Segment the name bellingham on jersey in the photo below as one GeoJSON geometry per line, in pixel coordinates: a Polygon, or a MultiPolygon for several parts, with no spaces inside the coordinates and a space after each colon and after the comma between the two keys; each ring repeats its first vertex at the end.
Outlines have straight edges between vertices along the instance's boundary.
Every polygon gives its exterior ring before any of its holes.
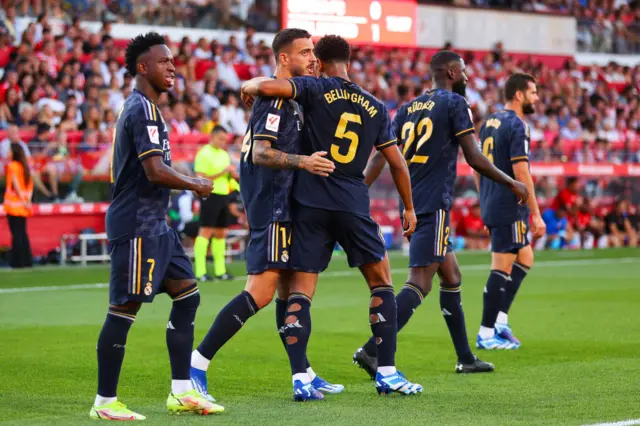
{"type": "Polygon", "coordinates": [[[263,140],[271,142],[272,148],[288,154],[299,154],[303,115],[301,107],[294,101],[269,98],[257,98],[254,103],[248,129],[243,141],[240,169],[240,192],[247,214],[247,218],[251,228],[263,228],[274,222],[287,222],[291,220],[290,203],[290,197],[293,185],[295,170],[289,169],[277,169],[256,166],[252,161],[253,140],[263,140]]]}
{"type": "MultiPolygon", "coordinates": [[[[500,170],[514,179],[513,163],[529,160],[529,154],[530,138],[528,126],[520,119],[514,111],[508,110],[503,110],[491,115],[481,128],[480,137],[483,152],[494,164],[500,170]]],[[[519,205],[517,197],[506,187],[481,176],[480,185],[480,201],[483,221],[489,228],[509,225],[517,221],[528,222],[529,210],[526,204],[519,205]]]]}
{"type": "Polygon", "coordinates": [[[113,139],[111,170],[112,194],[112,201],[106,213],[106,229],[109,242],[116,244],[133,238],[158,236],[170,231],[165,218],[169,203],[170,189],[152,184],[147,178],[141,162],[151,156],[162,156],[165,164],[171,167],[171,156],[167,128],[156,105],[140,92],[135,89],[127,99],[118,117],[113,139]]]}
{"type": "Polygon", "coordinates": [[[384,105],[373,96],[356,85],[338,77],[325,78],[305,77],[295,77],[290,80],[294,93],[294,97],[305,109],[308,116],[314,115],[303,127],[302,154],[311,155],[319,150],[328,152],[327,158],[335,162],[335,171],[327,177],[318,176],[305,172],[299,173],[294,186],[293,196],[300,204],[310,207],[353,213],[370,217],[368,186],[364,182],[363,172],[368,161],[372,148],[382,149],[397,142],[392,130],[389,115],[384,105]]]}
{"type": "Polygon", "coordinates": [[[394,131],[400,140],[403,154],[408,163],[411,179],[412,191],[416,214],[426,214],[442,210],[447,211],[451,208],[457,171],[457,161],[459,146],[457,138],[474,131],[471,112],[468,103],[461,95],[441,89],[435,89],[426,93],[400,108],[393,122],[394,131]]]}

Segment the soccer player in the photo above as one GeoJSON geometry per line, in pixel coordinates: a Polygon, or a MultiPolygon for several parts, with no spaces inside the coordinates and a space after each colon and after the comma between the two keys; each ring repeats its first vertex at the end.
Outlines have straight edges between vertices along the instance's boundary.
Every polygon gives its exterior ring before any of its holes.
{"type": "Polygon", "coordinates": [[[335,171],[326,178],[301,171],[297,177],[293,193],[294,201],[290,266],[294,271],[285,320],[285,334],[292,375],[294,399],[299,401],[319,398],[306,372],[306,349],[311,330],[310,306],[320,272],[328,266],[336,242],[340,243],[347,255],[349,265],[360,269],[371,291],[369,321],[381,357],[376,376],[376,390],[382,394],[397,392],[414,395],[422,391],[422,386],[409,382],[395,367],[396,333],[396,308],[389,264],[379,226],[370,217],[368,188],[364,182],[363,172],[372,149],[376,147],[389,162],[394,180],[406,207],[404,215],[405,235],[410,235],[415,228],[416,219],[413,210],[408,169],[396,142],[385,105],[350,81],[348,77],[350,50],[348,42],[339,36],[324,36],[314,47],[320,70],[327,78],[300,77],[274,80],[257,78],[244,84],[243,90],[247,95],[278,97],[295,100],[303,106],[305,114],[303,149],[305,153],[328,152],[328,156],[336,165],[335,171]]]}
{"type": "Polygon", "coordinates": [[[106,213],[106,227],[110,248],[111,265],[110,288],[110,305],[97,345],[98,371],[98,392],[89,416],[94,419],[119,420],[145,420],[144,416],[130,410],[116,398],[116,391],[125,350],[127,335],[143,302],[152,302],[157,293],[167,293],[173,300],[166,332],[166,338],[172,375],[171,390],[166,403],[169,411],[176,412],[220,413],[224,408],[208,401],[191,386],[189,361],[194,337],[194,321],[200,298],[190,262],[183,250],[176,232],[167,226],[166,216],[171,188],[192,190],[203,197],[211,193],[212,182],[206,179],[183,176],[171,168],[171,155],[167,129],[156,104],[158,97],[173,86],[175,79],[175,68],[172,55],[162,36],[153,32],[135,37],[127,46],[125,59],[127,69],[135,78],[136,88],[126,101],[119,115],[114,133],[111,174],[113,200],[106,213]]]}
{"type": "MultiPolygon", "coordinates": [[[[240,189],[250,229],[250,239],[246,253],[246,265],[248,277],[245,289],[221,310],[203,341],[192,354],[191,374],[193,383],[200,392],[209,397],[206,372],[211,361],[220,348],[237,333],[247,320],[271,302],[277,289],[276,308],[276,323],[281,339],[284,345],[284,324],[291,274],[288,261],[291,254],[291,212],[290,201],[295,169],[326,176],[334,170],[333,162],[323,157],[326,153],[319,152],[309,156],[300,154],[303,115],[299,104],[278,98],[260,98],[255,100],[248,131],[243,142],[240,169],[240,189]]],[[[278,33],[274,39],[272,48],[277,62],[276,77],[281,78],[315,74],[316,63],[311,36],[307,31],[299,29],[284,29],[278,33]]],[[[316,375],[305,358],[305,371],[311,376],[315,389],[327,393],[340,393],[345,388],[341,385],[331,384],[316,375]]]]}
{"type": "MultiPolygon", "coordinates": [[[[437,273],[440,279],[440,307],[454,345],[458,360],[455,369],[457,373],[492,372],[495,366],[478,359],[471,351],[467,338],[464,314],[461,303],[461,275],[455,254],[451,251],[449,239],[450,230],[449,223],[456,176],[458,151],[461,145],[465,157],[470,166],[488,178],[496,181],[520,199],[527,199],[526,187],[494,167],[478,148],[474,134],[471,111],[464,97],[467,80],[464,61],[457,53],[444,50],[432,56],[430,67],[434,88],[400,108],[394,120],[394,127],[403,147],[404,156],[409,166],[418,222],[416,231],[410,240],[409,273],[405,285],[396,298],[399,330],[407,323],[414,312],[431,290],[433,277],[437,273]]],[[[373,377],[375,369],[380,363],[378,352],[373,337],[354,353],[353,361],[373,377]]],[[[384,159],[376,153],[365,173],[365,182],[370,185],[384,168],[384,159]]]]}
{"type": "Polygon", "coordinates": [[[525,184],[530,195],[526,204],[520,203],[517,197],[501,186],[483,177],[474,175],[479,189],[483,223],[490,229],[492,257],[491,271],[485,287],[483,299],[484,305],[480,330],[477,337],[476,347],[480,349],[517,349],[521,344],[513,334],[508,324],[508,313],[520,286],[533,264],[534,254],[528,239],[530,212],[531,216],[531,231],[537,239],[545,234],[546,227],[536,200],[533,182],[529,169],[529,152],[530,138],[529,129],[523,120],[525,115],[534,113],[534,103],[538,101],[538,97],[535,79],[528,74],[514,73],[506,81],[504,91],[506,102],[504,109],[490,116],[479,131],[483,154],[503,172],[525,184]]]}

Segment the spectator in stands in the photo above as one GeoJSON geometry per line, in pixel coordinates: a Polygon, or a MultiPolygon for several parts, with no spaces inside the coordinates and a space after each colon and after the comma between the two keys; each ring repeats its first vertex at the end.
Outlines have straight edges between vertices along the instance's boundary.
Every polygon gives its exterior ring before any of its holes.
{"type": "Polygon", "coordinates": [[[215,108],[213,108],[210,112],[209,118],[204,124],[201,130],[201,133],[206,134],[210,134],[213,129],[214,128],[219,125],[220,125],[220,117],[219,110],[215,108]]]}
{"type": "Polygon", "coordinates": [[[33,262],[29,239],[27,232],[26,220],[31,214],[31,201],[33,193],[33,181],[26,153],[20,143],[11,143],[8,159],[10,160],[6,167],[5,173],[6,179],[6,185],[3,206],[7,216],[12,237],[11,258],[10,264],[14,268],[21,268],[32,267],[33,262]]]}
{"type": "Polygon", "coordinates": [[[606,232],[609,239],[609,243],[611,247],[621,247],[626,246],[633,247],[637,247],[638,241],[638,234],[633,216],[629,212],[629,202],[625,199],[621,199],[616,202],[615,209],[605,217],[606,232]]]}
{"type": "Polygon", "coordinates": [[[578,205],[579,191],[579,183],[577,177],[571,177],[567,178],[565,187],[560,191],[551,204],[551,208],[556,210],[563,206],[568,212],[575,212],[578,205]]]}
{"type": "Polygon", "coordinates": [[[572,220],[572,225],[579,236],[582,248],[587,249],[591,249],[604,246],[606,247],[606,238],[604,238],[604,223],[602,219],[594,215],[592,210],[591,203],[588,199],[580,197],[578,200],[578,206],[577,211],[572,220]]]}
{"type": "Polygon", "coordinates": [[[229,49],[225,49],[217,65],[219,76],[220,81],[225,85],[227,89],[238,91],[241,83],[236,71],[233,65],[232,60],[232,50],[229,49]]]}
{"type": "Polygon", "coordinates": [[[640,151],[634,149],[630,139],[625,140],[623,149],[619,151],[616,159],[618,163],[640,163],[640,151]]]}
{"type": "Polygon", "coordinates": [[[568,211],[564,206],[560,206],[556,209],[550,208],[546,209],[542,216],[547,228],[547,234],[541,238],[538,244],[545,248],[558,249],[562,248],[571,240],[572,234],[571,226],[568,220],[568,211]]]}
{"type": "Polygon", "coordinates": [[[172,131],[180,135],[188,134],[192,131],[186,120],[186,116],[184,104],[178,102],[173,108],[173,117],[170,122],[172,131]]]}
{"type": "Polygon", "coordinates": [[[40,174],[46,176],[49,184],[51,188],[49,197],[53,197],[53,201],[59,201],[59,182],[65,174],[70,174],[72,178],[67,196],[64,202],[83,202],[83,199],[77,195],[77,191],[84,175],[84,171],[80,163],[70,157],[66,132],[60,130],[55,133],[55,140],[49,143],[42,155],[46,158],[51,159],[44,167],[40,174]]]}
{"type": "Polygon", "coordinates": [[[485,249],[488,247],[489,240],[487,231],[481,218],[480,204],[476,201],[469,209],[468,214],[462,217],[461,226],[459,226],[458,233],[465,238],[465,248],[474,250],[485,249]]]}
{"type": "Polygon", "coordinates": [[[239,106],[238,97],[234,92],[229,91],[224,94],[223,103],[219,110],[220,123],[231,133],[235,135],[244,134],[247,128],[247,123],[243,109],[239,106]]]}
{"type": "Polygon", "coordinates": [[[20,99],[19,92],[14,89],[16,88],[9,88],[5,94],[5,102],[0,105],[0,123],[4,122],[6,127],[7,123],[16,123],[19,115],[19,105],[20,99]]]}
{"type": "Polygon", "coordinates": [[[30,151],[26,143],[21,139],[18,126],[14,125],[10,125],[7,130],[7,136],[0,144],[0,159],[5,160],[9,160],[11,153],[11,146],[14,144],[19,144],[27,158],[31,156],[30,151]]]}
{"type": "Polygon", "coordinates": [[[59,125],[59,129],[65,131],[77,131],[79,127],[77,120],[77,107],[74,105],[68,105],[63,114],[61,118],[61,121],[59,125]]]}

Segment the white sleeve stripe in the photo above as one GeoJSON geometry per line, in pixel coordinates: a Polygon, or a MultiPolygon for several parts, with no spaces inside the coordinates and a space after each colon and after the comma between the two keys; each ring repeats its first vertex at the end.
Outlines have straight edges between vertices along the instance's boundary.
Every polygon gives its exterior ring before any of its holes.
{"type": "Polygon", "coordinates": [[[147,101],[140,95],[138,95],[142,101],[142,103],[141,104],[145,113],[145,116],[147,120],[149,119],[149,115],[148,111],[144,102],[147,101]]]}
{"type": "Polygon", "coordinates": [[[144,99],[145,102],[148,109],[147,114],[147,119],[150,120],[152,119],[153,115],[150,102],[146,99],[144,99]]]}

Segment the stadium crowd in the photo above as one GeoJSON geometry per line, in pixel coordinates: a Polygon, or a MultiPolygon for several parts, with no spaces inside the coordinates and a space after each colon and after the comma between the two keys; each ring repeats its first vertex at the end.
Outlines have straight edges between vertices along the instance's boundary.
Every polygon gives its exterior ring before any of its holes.
{"type": "MultiPolygon", "coordinates": [[[[0,24],[0,65],[3,69],[0,84],[0,156],[5,157],[11,142],[20,142],[32,158],[36,188],[49,199],[61,199],[57,183],[64,174],[73,180],[66,199],[79,201],[76,191],[83,177],[108,175],[109,148],[118,110],[132,89],[132,79],[122,64],[126,40],[120,40],[111,32],[111,21],[106,18],[99,33],[89,33],[78,18],[70,20],[64,32],[56,34],[49,22],[50,17],[66,14],[60,2],[51,1],[51,13],[43,14],[20,32],[11,23],[15,16],[26,11],[7,3],[0,24]]],[[[469,80],[467,94],[477,127],[490,114],[502,107],[500,87],[511,71],[522,70],[532,73],[538,81],[541,100],[530,118],[532,162],[618,163],[640,163],[640,67],[632,68],[613,63],[606,66],[581,67],[569,58],[562,67],[554,68],[535,58],[516,59],[507,54],[499,41],[492,51],[485,54],[464,52],[469,80]]],[[[228,151],[238,161],[242,136],[246,129],[249,112],[240,102],[238,92],[242,81],[252,77],[272,75],[275,64],[269,45],[255,40],[255,29],[248,26],[244,44],[233,35],[227,40],[188,39],[166,41],[173,51],[177,68],[177,82],[171,93],[162,97],[159,105],[172,137],[174,158],[191,163],[198,145],[206,142],[213,126],[221,124],[234,136],[228,151]]],[[[351,72],[353,80],[383,101],[392,113],[403,103],[430,87],[427,50],[374,48],[354,48],[351,72]]],[[[537,189],[551,199],[561,186],[552,179],[542,178],[537,189]]],[[[599,183],[587,182],[586,189],[593,188],[592,196],[598,196],[599,183]]],[[[135,2],[117,2],[136,6],[135,2]]]]}

